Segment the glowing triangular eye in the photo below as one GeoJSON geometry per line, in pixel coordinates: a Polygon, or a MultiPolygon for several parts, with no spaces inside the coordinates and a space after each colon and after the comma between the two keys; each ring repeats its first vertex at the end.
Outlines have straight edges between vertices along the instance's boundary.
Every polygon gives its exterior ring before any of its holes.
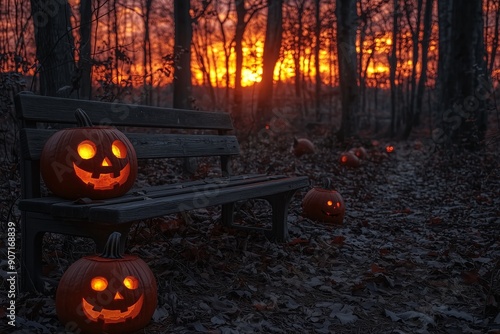
{"type": "Polygon", "coordinates": [[[95,156],[96,152],[96,147],[94,143],[88,140],[84,140],[86,141],[82,141],[78,146],[77,149],[79,156],[83,159],[90,159],[95,156]]]}

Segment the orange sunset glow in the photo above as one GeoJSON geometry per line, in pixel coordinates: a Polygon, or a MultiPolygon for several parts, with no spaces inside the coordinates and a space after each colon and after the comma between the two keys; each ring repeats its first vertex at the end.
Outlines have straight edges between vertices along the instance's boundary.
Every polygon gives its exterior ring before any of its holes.
{"type": "MultiPolygon", "coordinates": [[[[172,0],[152,0],[148,24],[150,40],[148,50],[145,54],[145,35],[146,13],[145,1],[133,0],[119,0],[114,6],[112,1],[95,0],[92,9],[92,22],[91,51],[93,64],[92,77],[95,88],[105,83],[122,86],[141,87],[145,84],[153,88],[160,88],[170,84],[173,79],[173,64],[166,59],[174,51],[174,30],[172,0]]],[[[316,62],[319,62],[319,77],[322,84],[334,87],[338,85],[337,50],[335,31],[335,4],[331,1],[323,1],[321,7],[320,17],[323,27],[318,41],[312,33],[315,25],[311,18],[313,5],[306,6],[302,18],[301,45],[297,45],[298,25],[291,20],[298,20],[298,9],[291,5],[285,6],[284,31],[281,52],[274,70],[274,81],[292,84],[297,78],[308,85],[316,81],[316,62]],[[315,46],[319,43],[319,59],[315,59],[315,46]]],[[[226,87],[226,81],[232,89],[235,85],[236,62],[233,37],[237,18],[232,1],[213,2],[211,15],[201,16],[194,21],[191,54],[192,83],[197,86],[226,87]]],[[[358,69],[367,87],[388,88],[390,66],[388,61],[394,42],[391,33],[391,7],[387,2],[362,0],[357,14],[370,10],[370,6],[380,6],[373,13],[369,25],[359,28],[356,43],[358,69]],[[364,29],[362,42],[360,33],[364,29]]],[[[261,81],[264,50],[266,9],[262,8],[249,20],[242,40],[243,62],[241,73],[241,86],[250,87],[261,81]]],[[[25,74],[34,75],[37,67],[33,37],[16,38],[17,26],[25,26],[26,36],[31,36],[33,29],[29,13],[29,1],[23,0],[15,4],[20,14],[16,19],[0,20],[0,31],[7,42],[2,53],[19,53],[25,63],[25,74]]],[[[411,50],[412,46],[412,32],[407,22],[402,20],[397,42],[397,55],[396,82],[401,85],[409,78],[413,65],[411,50]]],[[[438,27],[433,23],[430,39],[427,83],[433,84],[437,69],[438,49],[438,27]]],[[[71,21],[75,47],[74,60],[79,62],[79,51],[80,0],[68,0],[72,11],[71,21]]],[[[485,26],[487,50],[492,51],[493,19],[485,26]]],[[[3,71],[20,70],[9,60],[0,63],[3,71]]],[[[201,2],[192,1],[192,16],[199,14],[201,2]]],[[[495,2],[489,2],[488,13],[494,13],[498,6],[495,2]]],[[[421,57],[414,67],[418,76],[421,70],[421,57]]],[[[4,14],[12,0],[0,4],[4,14]]],[[[498,73],[498,59],[495,59],[492,74],[498,73]]],[[[248,8],[259,1],[248,1],[248,8]]]]}

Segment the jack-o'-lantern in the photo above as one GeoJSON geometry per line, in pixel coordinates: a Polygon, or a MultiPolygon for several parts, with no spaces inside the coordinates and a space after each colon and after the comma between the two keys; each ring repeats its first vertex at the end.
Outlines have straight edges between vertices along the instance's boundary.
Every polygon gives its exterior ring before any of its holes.
{"type": "Polygon", "coordinates": [[[93,126],[87,114],[80,108],[75,113],[78,127],[65,129],[58,131],[47,140],[41,154],[40,167],[42,176],[48,189],[58,196],[70,199],[85,197],[93,199],[100,199],[118,197],[126,193],[134,184],[137,174],[137,160],[135,151],[133,146],[126,136],[116,128],[108,126],[93,126]]]}
{"type": "Polygon", "coordinates": [[[386,146],[386,152],[389,153],[393,153],[395,148],[394,147],[394,146],[390,144],[386,146]]]}
{"type": "Polygon", "coordinates": [[[71,265],[63,275],[59,283],[56,293],[56,312],[61,322],[68,328],[79,329],[83,333],[131,333],[144,327],[149,323],[157,305],[157,285],[154,275],[146,263],[136,256],[123,254],[119,251],[120,233],[115,232],[110,235],[104,251],[101,255],[87,256],[80,259],[71,265]]]}
{"type": "Polygon", "coordinates": [[[345,213],[345,205],[342,196],[332,188],[332,183],[330,179],[327,179],[323,187],[314,187],[306,193],[302,201],[303,215],[306,217],[316,221],[338,224],[342,224],[345,213]]]}
{"type": "Polygon", "coordinates": [[[344,166],[351,167],[359,167],[360,165],[360,161],[356,155],[352,152],[343,152],[340,157],[340,164],[344,166]]]}
{"type": "Polygon", "coordinates": [[[296,157],[300,157],[306,154],[312,154],[315,152],[315,148],[313,143],[309,140],[305,138],[294,138],[294,140],[292,148],[292,152],[296,157]]]}
{"type": "Polygon", "coordinates": [[[355,155],[360,159],[366,159],[367,157],[367,152],[365,148],[363,147],[357,147],[352,150],[355,155]]]}

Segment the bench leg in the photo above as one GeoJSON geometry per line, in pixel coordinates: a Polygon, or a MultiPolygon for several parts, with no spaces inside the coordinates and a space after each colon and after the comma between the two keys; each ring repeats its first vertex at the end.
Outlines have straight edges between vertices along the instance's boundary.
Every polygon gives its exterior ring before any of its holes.
{"type": "Polygon", "coordinates": [[[37,221],[26,219],[26,214],[23,213],[22,226],[22,232],[21,273],[21,290],[33,292],[38,291],[43,291],[44,287],[41,278],[42,247],[42,243],[44,232],[37,230],[37,221]]]}
{"type": "Polygon", "coordinates": [[[221,210],[221,217],[222,223],[224,227],[231,227],[233,226],[234,218],[234,213],[235,203],[233,202],[234,203],[223,204],[221,210]]]}
{"type": "Polygon", "coordinates": [[[288,191],[282,193],[264,197],[262,198],[270,203],[272,210],[272,229],[270,230],[254,227],[246,227],[234,225],[234,212],[235,202],[222,205],[221,219],[224,227],[231,227],[246,230],[251,230],[255,231],[259,230],[264,232],[268,238],[281,242],[285,242],[289,239],[288,228],[288,210],[289,204],[296,190],[288,191]]]}
{"type": "Polygon", "coordinates": [[[270,204],[272,208],[272,233],[271,238],[272,238],[279,242],[284,242],[288,241],[289,237],[288,230],[288,210],[289,204],[292,198],[295,191],[289,191],[282,193],[267,197],[266,199],[270,204]]]}

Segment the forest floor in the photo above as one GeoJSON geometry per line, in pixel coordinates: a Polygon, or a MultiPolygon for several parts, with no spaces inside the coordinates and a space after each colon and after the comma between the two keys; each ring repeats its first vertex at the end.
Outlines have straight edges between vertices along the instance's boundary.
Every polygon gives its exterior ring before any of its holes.
{"type": "MultiPolygon", "coordinates": [[[[292,199],[289,214],[290,241],[282,244],[269,241],[262,235],[220,228],[220,210],[214,207],[137,223],[129,236],[127,252],[138,255],[149,264],[158,282],[158,306],[150,324],[138,333],[451,333],[500,333],[500,146],[497,139],[480,152],[453,153],[443,150],[432,151],[432,143],[416,141],[395,143],[395,153],[383,153],[384,143],[374,147],[369,140],[365,143],[370,155],[359,168],[351,169],[339,166],[338,157],[343,147],[324,138],[313,138],[318,151],[314,155],[295,158],[290,152],[290,139],[278,136],[274,138],[250,138],[241,143],[242,155],[234,161],[234,174],[261,173],[310,176],[311,185],[320,185],[325,176],[332,179],[335,189],[341,193],[346,203],[346,215],[342,225],[331,225],[312,221],[302,216],[301,200],[310,188],[299,190],[292,199]]],[[[14,333],[67,333],[56,317],[53,287],[52,294],[45,296],[23,292],[16,297],[17,327],[14,333]]],[[[60,278],[65,269],[78,258],[93,251],[92,244],[86,239],[48,234],[45,238],[44,272],[55,279],[60,278]]],[[[185,177],[179,164],[142,164],[141,183],[174,182],[185,177]]],[[[270,207],[264,202],[255,200],[238,206],[238,216],[247,224],[269,224],[270,207]]],[[[211,161],[202,161],[194,177],[218,174],[211,161]]],[[[6,324],[6,285],[0,288],[0,328],[6,324]]],[[[1,192],[18,189],[19,179],[13,179],[1,192]]],[[[0,272],[5,278],[7,267],[2,255],[0,272]]],[[[6,245],[1,243],[0,251],[4,252],[6,245]]]]}

